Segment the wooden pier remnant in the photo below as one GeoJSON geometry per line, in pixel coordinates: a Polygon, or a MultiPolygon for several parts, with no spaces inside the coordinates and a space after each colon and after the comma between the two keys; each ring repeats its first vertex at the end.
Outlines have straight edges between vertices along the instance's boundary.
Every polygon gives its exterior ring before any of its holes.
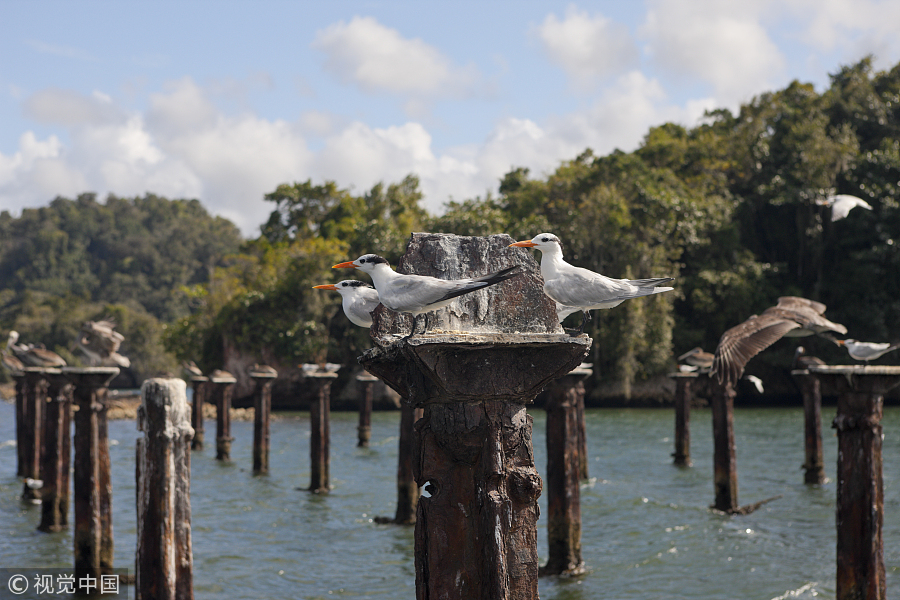
{"type": "Polygon", "coordinates": [[[193,600],[190,481],[191,439],[193,435],[186,395],[186,383],[181,379],[148,379],[143,383],[141,391],[142,403],[138,412],[137,429],[145,434],[136,440],[137,529],[137,546],[135,562],[135,596],[137,600],[193,600]]]}
{"type": "Polygon", "coordinates": [[[833,423],[838,436],[837,495],[836,523],[837,529],[837,555],[836,600],[884,600],[886,593],[883,537],[884,501],[882,461],[882,435],[883,395],[900,384],[900,366],[809,366],[809,372],[820,380],[823,389],[838,394],[837,414],[833,423]]]}
{"type": "Polygon", "coordinates": [[[714,446],[714,476],[715,500],[712,508],[727,513],[734,513],[739,511],[736,460],[736,452],[734,432],[734,405],[735,391],[733,385],[727,381],[723,384],[713,381],[713,394],[711,400],[714,446]]]}
{"type": "Polygon", "coordinates": [[[25,366],[22,371],[24,375],[24,399],[22,412],[23,422],[21,443],[23,444],[22,451],[22,472],[21,477],[25,478],[21,497],[23,501],[38,503],[41,498],[41,451],[42,447],[41,436],[43,428],[43,415],[48,393],[49,382],[46,368],[25,366]]]}
{"type": "Polygon", "coordinates": [[[73,386],[60,369],[47,369],[48,386],[48,398],[45,406],[44,427],[42,434],[42,450],[41,477],[43,484],[41,489],[42,515],[38,529],[47,532],[58,532],[68,527],[69,488],[71,457],[71,409],[73,393],[73,386]]]}
{"type": "Polygon", "coordinates": [[[216,407],[216,460],[229,461],[232,438],[230,430],[230,413],[233,389],[237,380],[229,372],[218,370],[212,373],[209,380],[211,398],[216,407]]]}
{"type": "Polygon", "coordinates": [[[505,234],[482,238],[437,234],[414,234],[397,270],[451,279],[478,276],[521,263],[525,274],[455,299],[447,309],[428,315],[432,332],[399,338],[409,332],[411,318],[377,307],[371,332],[376,345],[360,357],[361,364],[400,394],[403,401],[424,409],[424,416],[416,423],[415,481],[425,491],[418,501],[415,530],[416,597],[455,600],[478,598],[537,599],[537,501],[543,486],[534,464],[531,436],[532,420],[525,408],[545,385],[577,367],[590,349],[591,340],[585,335],[573,337],[563,333],[557,322],[555,304],[544,295],[537,262],[525,251],[506,247],[515,240],[505,234]]]}
{"type": "Polygon", "coordinates": [[[254,381],[254,427],[253,450],[253,474],[265,474],[269,472],[270,430],[271,395],[272,384],[277,377],[277,373],[274,368],[263,365],[255,365],[247,372],[254,381]]]}
{"type": "Polygon", "coordinates": [[[75,526],[73,534],[75,578],[92,577],[99,579],[100,575],[110,573],[113,567],[113,546],[111,502],[112,496],[107,418],[108,384],[120,371],[115,367],[91,367],[85,368],[63,367],[62,371],[74,387],[73,394],[74,404],[79,408],[74,417],[74,483],[73,487],[75,526]]]}
{"type": "Polygon", "coordinates": [[[415,480],[414,462],[416,458],[415,453],[415,424],[423,415],[423,410],[419,408],[414,408],[408,401],[401,404],[401,416],[399,430],[397,483],[398,489],[398,498],[395,516],[393,522],[397,524],[415,524],[416,509],[420,492],[419,487],[415,480]]]}
{"type": "Polygon", "coordinates": [[[675,436],[674,451],[672,455],[674,459],[673,464],[682,467],[691,467],[690,444],[690,407],[693,397],[692,384],[699,375],[695,372],[676,372],[668,374],[675,382],[676,386],[674,398],[675,412],[675,436]]]}
{"type": "Polygon", "coordinates": [[[210,388],[209,383],[209,378],[204,376],[191,376],[191,383],[193,392],[191,410],[191,424],[194,431],[194,435],[191,444],[191,450],[203,450],[205,433],[203,409],[205,403],[209,395],[210,388]]]}
{"type": "Polygon", "coordinates": [[[24,440],[25,434],[25,392],[26,382],[24,373],[17,371],[11,373],[15,386],[15,404],[16,448],[17,456],[16,477],[23,477],[25,470],[25,444],[24,440]]]}
{"type": "Polygon", "coordinates": [[[808,484],[821,484],[825,482],[825,476],[823,454],[823,445],[821,419],[821,385],[818,377],[805,370],[794,370],[790,372],[800,388],[803,399],[804,413],[804,437],[805,443],[804,482],[808,484]]]}
{"type": "MultiPolygon", "coordinates": [[[[585,387],[582,379],[575,388],[576,398],[577,441],[579,456],[579,478],[583,481],[589,480],[589,455],[587,449],[587,441],[585,411],[585,387]]],[[[592,363],[583,363],[577,368],[592,368],[592,363]]]]}
{"type": "Polygon", "coordinates": [[[358,427],[358,440],[357,447],[368,447],[371,436],[371,417],[374,393],[374,385],[379,379],[367,373],[361,373],[355,378],[359,385],[360,395],[359,420],[358,427]]]}
{"type": "Polygon", "coordinates": [[[548,561],[540,570],[540,575],[561,575],[570,576],[582,574],[585,570],[581,547],[580,477],[581,465],[578,432],[577,406],[580,387],[582,398],[584,393],[583,379],[592,373],[591,369],[578,367],[551,384],[546,405],[546,434],[547,456],[546,486],[548,501],[548,561]]]}
{"type": "Polygon", "coordinates": [[[310,407],[310,418],[311,430],[310,445],[311,479],[308,491],[315,493],[328,493],[330,489],[330,402],[331,384],[338,376],[337,372],[330,372],[323,370],[313,370],[308,367],[305,371],[305,377],[313,384],[315,395],[310,407]]]}

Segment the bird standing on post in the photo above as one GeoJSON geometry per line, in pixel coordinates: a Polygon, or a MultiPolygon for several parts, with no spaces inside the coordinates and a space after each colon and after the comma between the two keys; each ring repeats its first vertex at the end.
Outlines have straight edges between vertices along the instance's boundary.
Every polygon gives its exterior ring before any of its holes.
{"type": "Polygon", "coordinates": [[[876,360],[885,354],[898,348],[900,348],[900,344],[861,342],[851,339],[837,340],[838,344],[843,346],[847,349],[849,354],[853,359],[867,362],[871,360],[876,360]]]}
{"type": "Polygon", "coordinates": [[[115,330],[116,323],[109,318],[98,321],[85,321],[76,340],[78,348],[87,356],[91,366],[114,366],[124,368],[130,367],[130,360],[117,352],[125,339],[123,335],[115,330]]]}
{"type": "Polygon", "coordinates": [[[360,281],[352,280],[344,280],[334,284],[315,285],[313,289],[320,289],[336,291],[341,295],[343,312],[352,323],[358,326],[368,328],[372,326],[372,313],[380,302],[378,292],[370,285],[360,281]]]}
{"type": "Polygon", "coordinates": [[[428,276],[398,273],[391,269],[387,260],[375,254],[366,254],[355,260],[336,264],[331,268],[357,268],[370,275],[381,303],[388,308],[397,312],[412,314],[413,324],[410,334],[404,340],[415,334],[418,316],[447,306],[457,297],[493,285],[522,274],[520,266],[516,265],[481,277],[452,280],[446,280],[428,276]]]}
{"type": "Polygon", "coordinates": [[[26,367],[55,368],[64,367],[68,365],[65,360],[57,354],[42,347],[31,345],[23,345],[17,344],[20,335],[15,331],[10,331],[7,344],[7,349],[11,350],[14,356],[22,362],[26,367]]]}
{"type": "Polygon", "coordinates": [[[712,366],[714,358],[713,354],[703,351],[701,347],[696,347],[691,350],[678,357],[677,361],[683,361],[688,365],[707,370],[712,366]]]}
{"type": "Polygon", "coordinates": [[[670,277],[638,280],[615,279],[569,264],[564,260],[560,241],[558,237],[550,233],[540,233],[531,240],[515,242],[511,247],[536,248],[542,252],[541,263],[541,271],[544,281],[544,293],[558,303],[557,314],[565,316],[565,311],[559,308],[582,310],[582,323],[576,333],[582,333],[592,309],[608,309],[617,306],[626,300],[673,290],[673,287],[656,287],[674,280],[670,277]]]}

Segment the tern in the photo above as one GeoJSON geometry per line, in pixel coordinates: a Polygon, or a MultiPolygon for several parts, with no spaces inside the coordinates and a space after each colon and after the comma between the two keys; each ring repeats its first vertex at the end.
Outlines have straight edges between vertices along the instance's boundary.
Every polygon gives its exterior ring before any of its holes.
{"type": "Polygon", "coordinates": [[[404,340],[415,334],[418,316],[447,306],[457,297],[501,282],[524,273],[519,264],[481,277],[452,280],[446,280],[428,276],[398,273],[391,269],[387,260],[375,254],[366,254],[354,260],[336,264],[331,268],[356,268],[370,275],[381,303],[388,308],[400,313],[407,313],[413,315],[413,325],[410,333],[404,340]]]}
{"type": "Polygon", "coordinates": [[[703,351],[701,347],[696,347],[677,358],[678,361],[684,361],[686,364],[703,369],[708,369],[712,366],[714,358],[713,354],[703,351]]]}
{"type": "Polygon", "coordinates": [[[838,340],[838,344],[844,346],[847,350],[852,359],[864,361],[876,360],[885,354],[898,348],[900,348],[900,344],[861,342],[851,339],[838,340]]]}
{"type": "Polygon", "coordinates": [[[378,292],[369,284],[354,280],[344,280],[334,284],[317,285],[312,288],[336,291],[341,295],[343,312],[352,323],[360,327],[369,328],[373,322],[371,314],[380,302],[378,292]]]}
{"type": "Polygon", "coordinates": [[[570,264],[563,260],[563,253],[559,238],[551,233],[540,233],[531,240],[515,242],[509,246],[527,248],[536,248],[542,252],[541,263],[541,272],[544,279],[544,292],[557,303],[557,314],[562,315],[560,308],[582,310],[582,323],[577,333],[582,333],[592,309],[608,309],[617,306],[626,300],[639,297],[673,290],[673,287],[656,287],[674,280],[670,277],[638,280],[614,279],[570,264]]]}
{"type": "Polygon", "coordinates": [[[20,360],[25,366],[47,368],[54,368],[67,366],[66,361],[57,354],[42,347],[37,346],[16,344],[19,338],[19,334],[15,331],[10,331],[8,336],[7,349],[11,350],[14,356],[20,360]]]}

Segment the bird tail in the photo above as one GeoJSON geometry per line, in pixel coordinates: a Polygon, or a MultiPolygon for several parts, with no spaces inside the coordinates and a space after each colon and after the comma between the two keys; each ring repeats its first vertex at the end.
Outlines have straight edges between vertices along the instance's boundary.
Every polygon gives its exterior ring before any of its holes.
{"type": "Polygon", "coordinates": [[[640,287],[649,287],[658,286],[670,282],[675,279],[671,277],[666,277],[664,278],[656,278],[636,280],[627,280],[631,284],[640,287]]]}
{"type": "Polygon", "coordinates": [[[484,284],[480,285],[466,286],[449,292],[437,301],[448,300],[488,286],[496,284],[524,273],[521,265],[515,265],[481,277],[471,279],[472,284],[484,284]]]}

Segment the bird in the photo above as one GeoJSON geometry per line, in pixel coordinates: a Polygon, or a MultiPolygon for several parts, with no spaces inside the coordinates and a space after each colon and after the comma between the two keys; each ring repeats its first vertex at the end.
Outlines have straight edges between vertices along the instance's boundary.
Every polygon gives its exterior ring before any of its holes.
{"type": "Polygon", "coordinates": [[[860,207],[868,210],[872,210],[872,206],[860,198],[850,195],[840,194],[830,196],[823,200],[816,200],[817,204],[831,207],[831,221],[833,222],[845,218],[853,208],[860,207]]]}
{"type": "Polygon", "coordinates": [[[203,377],[202,370],[196,365],[194,361],[186,361],[182,363],[182,367],[185,374],[192,378],[199,377],[203,377]]]}
{"type": "Polygon", "coordinates": [[[256,363],[258,364],[254,364],[247,369],[247,372],[251,377],[256,376],[268,377],[277,376],[277,371],[272,367],[267,365],[263,365],[256,363]]]}
{"type": "Polygon", "coordinates": [[[701,347],[696,347],[691,350],[678,357],[677,361],[683,361],[687,364],[702,369],[709,369],[713,363],[714,355],[710,353],[703,351],[701,347]]]}
{"type": "Polygon", "coordinates": [[[585,324],[590,318],[590,309],[611,309],[629,299],[673,290],[673,287],[656,287],[674,280],[670,277],[638,280],[615,279],[572,265],[563,260],[562,244],[556,235],[549,233],[540,233],[531,240],[515,242],[510,247],[536,248],[542,252],[541,265],[545,294],[564,307],[582,311],[582,322],[577,334],[583,333],[585,324]]]}
{"type": "Polygon", "coordinates": [[[11,373],[16,374],[21,373],[25,366],[23,363],[6,348],[4,348],[0,354],[0,361],[11,373]]]}
{"type": "Polygon", "coordinates": [[[758,377],[753,375],[744,375],[743,379],[751,383],[759,394],[764,394],[764,388],[762,380],[758,377]]]}
{"type": "Polygon", "coordinates": [[[783,337],[800,337],[812,335],[819,335],[831,340],[827,332],[846,333],[846,327],[830,321],[822,316],[826,308],[825,304],[799,297],[785,296],[779,298],[776,305],[767,309],[759,315],[753,315],[742,323],[726,331],[722,336],[716,349],[710,375],[716,375],[719,385],[735,384],[740,377],[746,364],[751,358],[783,337]]]}
{"type": "Polygon", "coordinates": [[[91,366],[112,366],[126,368],[130,367],[130,360],[117,352],[125,339],[123,335],[115,330],[116,322],[109,318],[98,321],[87,321],[83,323],[81,330],[76,339],[77,347],[87,356],[91,366]]]}
{"type": "Polygon", "coordinates": [[[26,367],[55,368],[68,366],[66,361],[57,354],[40,346],[32,345],[23,345],[15,343],[19,340],[19,334],[15,331],[10,331],[8,336],[7,349],[11,350],[15,357],[19,359],[26,367]]]}
{"type": "Polygon", "coordinates": [[[378,293],[375,288],[365,282],[353,280],[344,280],[334,284],[317,285],[312,288],[336,291],[341,295],[343,312],[352,323],[360,327],[369,328],[373,323],[371,314],[380,302],[378,293]]]}
{"type": "MultiPolygon", "coordinates": [[[[410,334],[403,339],[407,339],[415,334],[418,316],[447,306],[457,297],[493,285],[522,274],[521,265],[515,265],[481,277],[447,280],[428,276],[398,273],[391,269],[387,260],[375,254],[366,254],[353,261],[348,261],[337,264],[331,268],[357,268],[370,275],[381,304],[396,312],[411,314],[413,318],[413,324],[410,334]]],[[[423,335],[427,328],[426,320],[423,335]]]]}
{"type": "Polygon", "coordinates": [[[875,360],[887,353],[900,347],[900,343],[894,344],[884,343],[861,342],[851,339],[846,339],[842,340],[838,340],[838,344],[844,346],[852,359],[869,362],[868,361],[875,360]]]}
{"type": "Polygon", "coordinates": [[[804,346],[798,346],[795,350],[794,357],[792,363],[791,370],[807,370],[811,366],[819,366],[826,365],[824,361],[818,357],[807,355],[804,346]]]}

